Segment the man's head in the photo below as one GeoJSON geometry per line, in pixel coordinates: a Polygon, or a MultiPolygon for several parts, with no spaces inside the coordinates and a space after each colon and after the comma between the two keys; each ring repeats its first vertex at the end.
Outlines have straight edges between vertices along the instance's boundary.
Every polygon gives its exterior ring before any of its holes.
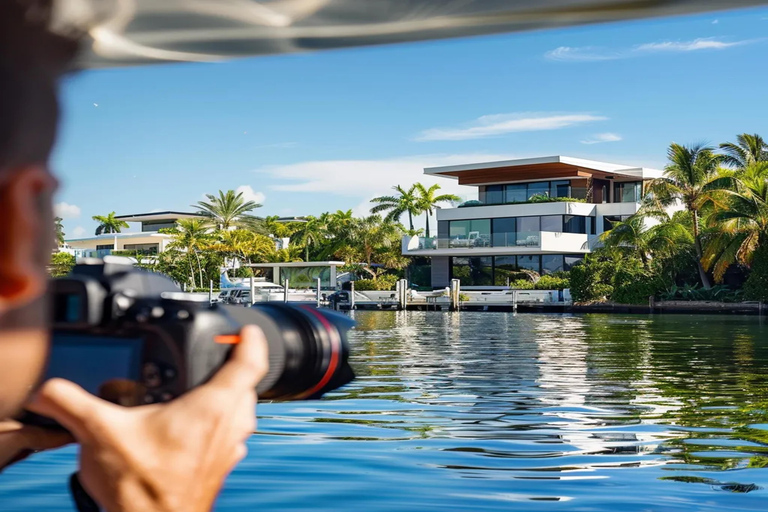
{"type": "Polygon", "coordinates": [[[48,161],[55,139],[59,114],[58,110],[57,91],[59,79],[69,68],[77,50],[76,39],[55,35],[48,30],[52,0],[1,0],[0,5],[0,419],[14,413],[42,372],[47,350],[47,307],[42,295],[45,289],[48,263],[54,238],[53,231],[52,195],[57,182],[48,170],[48,161]]]}

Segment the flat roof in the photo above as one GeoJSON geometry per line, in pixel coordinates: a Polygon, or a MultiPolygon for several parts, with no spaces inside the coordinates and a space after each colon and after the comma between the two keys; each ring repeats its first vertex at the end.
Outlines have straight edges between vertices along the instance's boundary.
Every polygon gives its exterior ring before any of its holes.
{"type": "Polygon", "coordinates": [[[186,219],[205,218],[205,216],[198,213],[167,211],[163,211],[159,212],[154,212],[133,214],[117,216],[114,218],[127,222],[139,222],[158,221],[182,219],[186,219]]]}
{"type": "Polygon", "coordinates": [[[425,174],[445,177],[459,180],[459,184],[472,185],[508,181],[527,181],[539,179],[577,177],[593,177],[611,179],[617,178],[652,179],[663,176],[663,171],[655,169],[556,155],[552,156],[501,161],[475,163],[429,168],[424,169],[425,174]]]}
{"type": "Polygon", "coordinates": [[[126,233],[112,233],[89,237],[79,238],[65,239],[65,243],[86,241],[99,240],[106,240],[110,241],[116,238],[121,239],[127,238],[148,237],[156,237],[169,238],[172,236],[157,232],[128,232],[126,233]]]}
{"type": "Polygon", "coordinates": [[[287,262],[267,263],[245,264],[240,266],[249,267],[261,268],[286,267],[319,267],[342,266],[346,263],[342,261],[322,261],[320,262],[287,262]]]}

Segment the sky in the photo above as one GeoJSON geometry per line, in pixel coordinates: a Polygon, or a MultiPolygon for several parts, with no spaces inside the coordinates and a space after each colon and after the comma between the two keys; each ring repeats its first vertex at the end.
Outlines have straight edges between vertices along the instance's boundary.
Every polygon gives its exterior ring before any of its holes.
{"type": "Polygon", "coordinates": [[[768,66],[768,9],[752,9],[693,16],[586,26],[574,28],[302,54],[272,56],[204,64],[172,64],[87,71],[68,78],[63,88],[64,120],[52,163],[62,182],[56,205],[68,238],[90,237],[98,224],[90,217],[115,211],[119,215],[168,210],[187,211],[206,194],[235,188],[263,205],[257,215],[301,216],[342,209],[366,215],[372,197],[391,194],[393,185],[440,183],[444,190],[472,200],[477,189],[459,186],[452,180],[422,176],[425,167],[542,156],[563,155],[662,169],[669,143],[717,143],[734,140],[737,133],[761,133],[768,137],[768,66]]]}

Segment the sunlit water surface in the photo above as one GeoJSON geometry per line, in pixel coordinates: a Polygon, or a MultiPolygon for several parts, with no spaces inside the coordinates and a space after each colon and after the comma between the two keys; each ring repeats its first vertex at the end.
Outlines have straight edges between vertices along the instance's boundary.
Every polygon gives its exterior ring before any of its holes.
{"type": "MultiPolygon", "coordinates": [[[[260,405],[259,433],[249,440],[250,454],[229,479],[216,511],[364,510],[369,511],[456,511],[561,510],[606,511],[716,511],[765,510],[768,506],[768,416],[768,330],[757,318],[717,316],[574,316],[491,313],[357,312],[358,329],[351,335],[357,381],[319,402],[260,405]]],[[[64,480],[74,470],[75,448],[66,448],[11,467],[0,478],[0,508],[4,511],[72,511],[64,480]]]]}

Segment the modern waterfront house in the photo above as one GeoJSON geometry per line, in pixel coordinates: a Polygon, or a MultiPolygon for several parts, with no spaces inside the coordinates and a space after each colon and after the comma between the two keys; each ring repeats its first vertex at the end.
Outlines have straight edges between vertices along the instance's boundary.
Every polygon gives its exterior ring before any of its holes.
{"type": "MultiPolygon", "coordinates": [[[[160,228],[173,228],[178,220],[198,218],[206,218],[196,213],[168,211],[115,216],[116,220],[121,220],[137,227],[137,231],[132,231],[110,234],[104,234],[91,237],[65,240],[66,246],[63,250],[71,253],[78,257],[102,257],[109,254],[126,252],[137,253],[148,256],[164,252],[173,236],[159,232],[160,228]]],[[[288,248],[289,239],[279,239],[275,238],[276,249],[288,248]]],[[[278,219],[278,222],[303,222],[301,217],[285,217],[278,219]]]]}
{"type": "Polygon", "coordinates": [[[451,166],[425,169],[424,174],[458,180],[458,184],[478,187],[478,201],[469,201],[457,207],[437,210],[437,237],[406,237],[403,241],[402,254],[409,256],[430,258],[431,286],[436,289],[448,286],[452,278],[460,279],[463,288],[492,288],[508,286],[510,273],[522,269],[532,270],[542,275],[569,269],[594,247],[598,236],[615,222],[624,220],[638,210],[645,182],[663,176],[659,170],[593,161],[562,156],[547,157],[451,166]]]}
{"type": "Polygon", "coordinates": [[[157,254],[164,251],[172,239],[171,235],[160,233],[160,229],[174,227],[177,221],[183,219],[202,218],[199,214],[185,212],[165,211],[118,216],[114,218],[134,225],[139,224],[139,230],[132,232],[106,234],[90,237],[65,240],[70,251],[77,257],[100,257],[120,251],[136,252],[147,255],[157,254]]]}

